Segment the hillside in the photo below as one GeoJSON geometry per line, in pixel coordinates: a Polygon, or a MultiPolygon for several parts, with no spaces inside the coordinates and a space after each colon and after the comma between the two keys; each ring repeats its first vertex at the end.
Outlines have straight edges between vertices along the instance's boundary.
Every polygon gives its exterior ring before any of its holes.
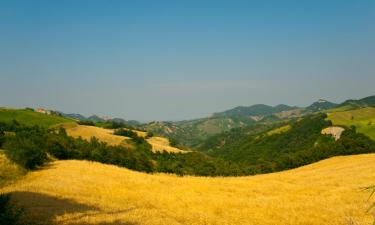
{"type": "Polygon", "coordinates": [[[369,96],[364,98],[358,99],[350,99],[345,101],[338,106],[340,107],[344,107],[350,109],[355,109],[363,107],[375,106],[375,95],[371,96],[369,96]]]}
{"type": "Polygon", "coordinates": [[[251,116],[260,116],[264,117],[265,116],[270,115],[284,111],[293,110],[293,109],[297,109],[297,107],[293,107],[286,105],[282,104],[275,106],[270,106],[262,104],[255,104],[257,105],[247,106],[239,106],[229,110],[223,111],[225,112],[215,113],[212,115],[215,117],[230,117],[251,116]]]}
{"type": "Polygon", "coordinates": [[[334,125],[355,126],[357,131],[362,133],[368,136],[374,140],[375,140],[375,108],[373,107],[369,107],[365,108],[362,108],[353,110],[343,111],[334,112],[328,113],[328,119],[332,121],[334,125]]]}
{"type": "Polygon", "coordinates": [[[16,109],[0,108],[0,122],[9,123],[15,120],[20,123],[31,126],[36,125],[46,127],[50,127],[54,125],[66,123],[73,122],[73,120],[55,115],[48,115],[32,111],[33,110],[21,109],[16,109]]]}
{"type": "Polygon", "coordinates": [[[317,112],[319,111],[331,109],[339,105],[335,103],[333,103],[323,99],[319,99],[319,100],[315,102],[309,106],[305,108],[306,111],[311,112],[317,112]]]}
{"type": "Polygon", "coordinates": [[[278,173],[248,177],[228,178],[181,177],[165,174],[149,175],[113,166],[84,161],[58,161],[42,170],[32,172],[16,183],[0,190],[1,192],[12,193],[13,200],[27,209],[27,216],[45,224],[111,224],[115,225],[128,224],[247,224],[277,225],[292,224],[328,224],[332,225],[353,224],[370,224],[373,217],[365,212],[369,204],[368,200],[369,194],[361,188],[371,185],[375,179],[375,154],[368,154],[333,158],[296,169],[278,173]]]}
{"type": "Polygon", "coordinates": [[[200,146],[199,150],[205,151],[208,155],[241,164],[243,168],[247,168],[250,173],[264,173],[284,170],[312,163],[316,161],[334,156],[366,153],[375,152],[375,142],[362,134],[356,132],[354,129],[346,128],[342,134],[340,139],[336,141],[329,135],[322,134],[323,129],[331,126],[331,122],[326,119],[326,114],[310,114],[310,115],[287,122],[265,126],[261,124],[241,130],[235,129],[208,139],[200,146]]]}
{"type": "Polygon", "coordinates": [[[175,122],[154,122],[146,124],[140,127],[142,128],[156,134],[161,136],[166,137],[181,145],[190,147],[195,146],[199,144],[207,138],[222,132],[228,131],[233,128],[249,126],[257,122],[250,117],[234,118],[220,117],[222,118],[210,117],[200,119],[190,120],[175,122]]]}
{"type": "MultiPolygon", "coordinates": [[[[95,137],[102,141],[111,145],[122,145],[126,147],[131,147],[131,144],[125,141],[131,139],[128,137],[115,135],[113,134],[114,130],[112,129],[107,129],[99,127],[74,124],[68,124],[63,126],[66,130],[67,134],[71,136],[76,138],[81,137],[86,140],[90,140],[93,137],[95,137]]],[[[185,153],[189,151],[184,151],[175,147],[170,146],[170,142],[167,138],[159,137],[153,137],[145,139],[151,145],[154,152],[161,152],[163,151],[177,153],[185,153]]],[[[140,131],[134,131],[141,137],[146,137],[146,132],[140,131]]]]}

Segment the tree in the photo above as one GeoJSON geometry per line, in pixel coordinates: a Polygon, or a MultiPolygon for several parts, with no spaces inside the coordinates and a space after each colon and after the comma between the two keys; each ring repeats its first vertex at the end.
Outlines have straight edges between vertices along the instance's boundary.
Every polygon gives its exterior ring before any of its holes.
{"type": "Polygon", "coordinates": [[[26,169],[35,169],[43,165],[47,160],[47,155],[44,149],[30,138],[16,136],[16,137],[11,138],[5,143],[5,147],[6,151],[5,152],[8,158],[15,162],[19,165],[26,169]]]}

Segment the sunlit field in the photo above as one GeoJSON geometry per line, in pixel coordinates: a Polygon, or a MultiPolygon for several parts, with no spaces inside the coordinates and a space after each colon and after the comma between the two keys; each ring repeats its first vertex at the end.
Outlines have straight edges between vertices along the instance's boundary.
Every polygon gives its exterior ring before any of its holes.
{"type": "Polygon", "coordinates": [[[47,224],[55,223],[60,224],[260,224],[265,225],[306,224],[330,224],[334,225],[371,224],[372,216],[365,212],[370,203],[368,200],[369,194],[361,189],[375,183],[375,154],[336,157],[296,169],[278,173],[236,178],[182,177],[164,174],[145,174],[114,166],[84,161],[56,161],[40,171],[31,172],[18,182],[3,189],[0,191],[13,193],[14,201],[28,209],[28,217],[47,224]]]}
{"type": "MultiPolygon", "coordinates": [[[[89,140],[93,137],[97,138],[101,141],[108,143],[110,145],[118,145],[131,146],[125,141],[130,139],[129,137],[119,136],[113,134],[114,130],[97,127],[93,126],[89,126],[74,124],[65,124],[64,127],[69,135],[76,138],[81,137],[84,139],[89,140]]],[[[167,138],[159,137],[152,137],[147,139],[146,139],[152,146],[152,151],[157,152],[157,151],[161,152],[164,151],[178,153],[184,153],[188,152],[179,149],[175,147],[170,146],[169,140],[167,138]]],[[[135,131],[139,136],[144,137],[148,134],[142,131],[135,131]]]]}

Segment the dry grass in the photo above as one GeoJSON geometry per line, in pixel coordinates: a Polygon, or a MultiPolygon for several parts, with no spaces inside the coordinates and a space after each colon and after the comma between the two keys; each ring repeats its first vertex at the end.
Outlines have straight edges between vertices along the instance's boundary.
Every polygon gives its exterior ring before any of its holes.
{"type": "Polygon", "coordinates": [[[179,177],[172,175],[161,174],[151,175],[132,171],[119,167],[84,161],[58,161],[43,170],[30,173],[23,179],[12,185],[0,190],[0,192],[12,192],[15,200],[29,208],[30,216],[48,224],[55,222],[59,224],[240,224],[275,225],[302,224],[306,225],[321,224],[339,225],[348,224],[370,224],[373,217],[365,212],[370,203],[367,201],[369,194],[361,189],[375,183],[375,154],[353,156],[337,157],[289,171],[251,177],[223,178],[193,177],[179,177]]]}
{"type": "Polygon", "coordinates": [[[71,136],[76,138],[81,137],[86,140],[90,140],[93,136],[97,138],[101,141],[108,143],[110,145],[117,145],[126,144],[125,140],[129,139],[130,138],[121,136],[115,135],[113,135],[113,130],[101,128],[100,127],[81,125],[76,124],[74,125],[70,124],[66,126],[63,127],[66,129],[67,134],[71,136]]]}
{"type": "MultiPolygon", "coordinates": [[[[68,135],[75,137],[80,137],[80,135],[83,139],[90,140],[92,136],[97,138],[101,141],[105,142],[111,145],[125,145],[129,147],[132,146],[125,141],[131,139],[123,136],[113,135],[114,130],[108,129],[92,126],[79,125],[75,123],[71,123],[63,126],[66,130],[68,135]]],[[[159,137],[153,137],[146,140],[152,145],[152,150],[155,152],[160,151],[164,151],[176,153],[185,153],[189,151],[181,150],[177,148],[170,146],[169,140],[167,138],[159,137]]],[[[142,137],[146,137],[147,132],[134,130],[137,134],[137,135],[142,137]]]]}
{"type": "Polygon", "coordinates": [[[182,150],[175,147],[170,146],[170,143],[168,139],[167,138],[159,137],[152,137],[146,140],[152,145],[152,150],[155,152],[159,151],[160,152],[165,151],[175,153],[186,153],[189,151],[182,150]]]}
{"type": "Polygon", "coordinates": [[[5,157],[3,150],[0,150],[0,187],[4,186],[16,180],[25,174],[26,174],[26,171],[5,157]]]}

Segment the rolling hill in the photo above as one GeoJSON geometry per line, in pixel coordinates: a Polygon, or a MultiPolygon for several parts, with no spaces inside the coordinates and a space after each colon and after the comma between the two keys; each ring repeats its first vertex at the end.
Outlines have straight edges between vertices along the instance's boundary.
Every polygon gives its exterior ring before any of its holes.
{"type": "MultiPolygon", "coordinates": [[[[121,145],[127,147],[131,147],[130,143],[126,141],[130,139],[129,137],[114,135],[114,129],[107,129],[99,127],[91,126],[79,125],[75,123],[71,123],[63,125],[66,130],[67,134],[71,136],[76,138],[81,137],[84,139],[89,141],[93,136],[104,142],[110,145],[121,145]]],[[[152,147],[152,151],[157,152],[161,152],[163,151],[175,153],[185,153],[189,152],[170,146],[170,143],[168,139],[163,137],[158,137],[154,136],[146,139],[146,140],[152,147]]],[[[146,137],[147,132],[139,131],[134,131],[141,137],[146,137]]]]}
{"type": "Polygon", "coordinates": [[[13,201],[26,209],[26,217],[42,224],[106,224],[121,225],[146,224],[150,225],[167,224],[243,224],[281,225],[290,224],[296,225],[319,224],[341,225],[346,224],[371,224],[373,217],[366,210],[370,203],[368,200],[369,194],[361,189],[371,185],[375,179],[375,154],[352,156],[336,157],[296,169],[277,173],[247,177],[227,178],[185,177],[163,174],[149,175],[114,166],[84,161],[57,161],[45,168],[28,174],[17,182],[1,189],[1,193],[11,193],[13,201]]]}
{"type": "Polygon", "coordinates": [[[49,115],[32,111],[33,110],[23,109],[16,109],[0,108],[0,122],[10,123],[14,120],[15,120],[20,123],[31,126],[36,125],[46,127],[50,127],[55,125],[73,122],[73,120],[68,118],[63,117],[56,115],[49,115]]]}
{"type": "Polygon", "coordinates": [[[319,111],[331,109],[339,105],[335,103],[333,103],[323,99],[319,99],[319,100],[315,102],[309,106],[305,108],[306,111],[311,112],[317,112],[319,111]]]}
{"type": "Polygon", "coordinates": [[[334,125],[355,126],[357,131],[362,133],[368,136],[374,140],[375,140],[375,108],[373,107],[365,107],[367,108],[363,108],[352,110],[340,111],[328,113],[328,119],[332,121],[334,125]]]}

